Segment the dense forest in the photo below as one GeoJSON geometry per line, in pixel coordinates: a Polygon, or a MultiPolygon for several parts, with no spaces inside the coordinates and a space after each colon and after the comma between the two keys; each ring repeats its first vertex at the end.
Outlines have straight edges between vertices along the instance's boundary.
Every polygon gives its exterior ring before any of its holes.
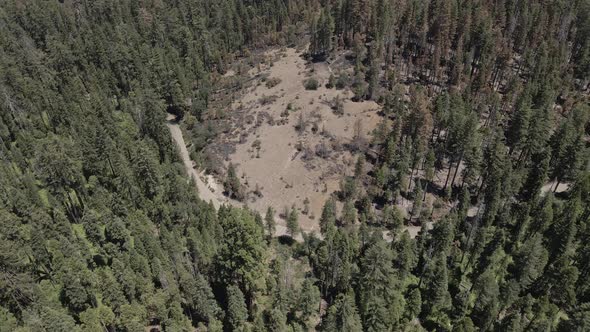
{"type": "Polygon", "coordinates": [[[590,0],[487,0],[94,0],[5,0],[0,8],[0,331],[589,331],[590,323],[590,177],[589,164],[590,0]],[[356,100],[371,99],[380,103],[384,120],[372,137],[354,175],[344,180],[343,190],[325,205],[319,220],[322,235],[304,234],[301,242],[272,237],[277,217],[271,208],[264,216],[247,208],[221,207],[200,200],[185,171],[166,126],[166,112],[194,117],[206,129],[215,79],[236,59],[247,57],[253,49],[290,46],[303,39],[309,42],[309,61],[327,61],[338,52],[348,52],[354,76],[333,78],[353,91],[356,100]],[[434,216],[424,198],[426,192],[435,192],[440,203],[453,206],[445,216],[434,216]],[[401,200],[412,201],[412,215],[402,219],[395,205],[401,200]],[[403,229],[406,224],[425,225],[414,239],[403,229]],[[434,176],[441,171],[445,176],[442,186],[435,183],[434,176]],[[336,199],[345,206],[339,212],[336,199]]]}

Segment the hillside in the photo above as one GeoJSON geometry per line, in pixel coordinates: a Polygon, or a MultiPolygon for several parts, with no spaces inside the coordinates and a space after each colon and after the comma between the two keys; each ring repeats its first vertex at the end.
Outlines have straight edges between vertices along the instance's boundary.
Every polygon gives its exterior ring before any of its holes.
{"type": "Polygon", "coordinates": [[[309,1],[305,0],[51,1],[7,0],[0,7],[0,331],[585,331],[590,329],[590,12],[590,1],[372,0],[309,1]]]}

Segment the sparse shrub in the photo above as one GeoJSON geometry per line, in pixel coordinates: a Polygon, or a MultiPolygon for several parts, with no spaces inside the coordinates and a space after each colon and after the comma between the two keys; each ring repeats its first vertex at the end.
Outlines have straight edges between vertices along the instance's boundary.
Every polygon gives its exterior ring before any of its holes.
{"type": "Polygon", "coordinates": [[[257,139],[257,140],[254,141],[251,146],[253,146],[251,147],[259,150],[261,147],[261,141],[257,139]]]}
{"type": "Polygon", "coordinates": [[[335,78],[334,74],[330,74],[329,80],[328,81],[325,86],[327,87],[325,88],[331,89],[335,86],[336,82],[336,76],[335,78]]]}
{"type": "Polygon", "coordinates": [[[287,218],[289,215],[290,210],[289,209],[286,205],[285,207],[284,205],[282,213],[279,214],[279,218],[280,217],[284,219],[288,219],[287,218]]]}
{"type": "Polygon", "coordinates": [[[331,153],[331,151],[330,147],[323,142],[319,143],[321,144],[316,145],[315,149],[316,155],[324,159],[329,157],[331,153]]]}
{"type": "Polygon", "coordinates": [[[270,116],[269,115],[267,122],[270,126],[274,126],[275,124],[275,122],[274,117],[270,116]]]}
{"type": "Polygon", "coordinates": [[[274,87],[281,83],[282,80],[280,78],[275,77],[267,79],[265,84],[268,89],[269,87],[269,89],[274,87]]]}
{"type": "Polygon", "coordinates": [[[313,150],[307,145],[305,145],[302,149],[303,153],[301,159],[305,161],[307,161],[312,160],[315,155],[313,150]]]}
{"type": "Polygon", "coordinates": [[[304,86],[306,90],[317,90],[319,86],[319,83],[317,79],[313,77],[304,81],[304,86]]]}
{"type": "Polygon", "coordinates": [[[345,72],[343,72],[339,74],[335,81],[335,85],[336,89],[343,89],[347,87],[349,85],[350,81],[349,75],[345,72]]]}
{"type": "Polygon", "coordinates": [[[260,158],[261,141],[257,139],[252,143],[252,148],[255,148],[256,150],[256,158],[260,158]]]}
{"type": "Polygon", "coordinates": [[[343,103],[342,100],[338,94],[332,101],[331,103],[331,107],[335,114],[339,115],[343,115],[344,113],[343,103]]]}
{"type": "Polygon", "coordinates": [[[239,139],[239,143],[242,144],[246,143],[248,136],[248,134],[246,133],[241,133],[239,139]]]}
{"type": "Polygon", "coordinates": [[[263,95],[259,100],[260,105],[266,106],[264,105],[272,104],[278,98],[276,95],[272,95],[268,96],[267,95],[263,95]]]}
{"type": "Polygon", "coordinates": [[[256,117],[256,127],[260,127],[264,122],[264,118],[267,116],[269,116],[268,113],[264,112],[260,112],[262,113],[258,113],[256,117]]]}
{"type": "Polygon", "coordinates": [[[355,76],[352,88],[354,95],[353,100],[356,101],[360,101],[366,99],[368,92],[368,84],[365,80],[361,72],[357,76],[355,76]]]}
{"type": "Polygon", "coordinates": [[[298,141],[295,145],[296,150],[298,151],[302,151],[304,149],[304,145],[302,141],[298,141]]]}
{"type": "Polygon", "coordinates": [[[312,127],[311,129],[312,133],[316,134],[318,132],[319,128],[318,122],[313,122],[312,127]]]}
{"type": "Polygon", "coordinates": [[[295,126],[295,128],[300,134],[306,131],[307,124],[303,115],[303,113],[299,113],[299,115],[297,123],[295,126]]]}
{"type": "Polygon", "coordinates": [[[262,198],[263,196],[262,192],[260,191],[262,190],[258,184],[256,184],[255,189],[253,192],[257,197],[262,198]]]}

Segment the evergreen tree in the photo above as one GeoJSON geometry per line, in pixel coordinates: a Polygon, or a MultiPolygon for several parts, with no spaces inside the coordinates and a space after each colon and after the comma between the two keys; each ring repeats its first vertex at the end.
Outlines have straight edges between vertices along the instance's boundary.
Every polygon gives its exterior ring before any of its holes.
{"type": "Polygon", "coordinates": [[[287,228],[289,236],[293,238],[297,236],[299,232],[298,213],[295,207],[293,206],[287,218],[287,228]]]}
{"type": "Polygon", "coordinates": [[[274,218],[274,210],[273,208],[269,206],[266,213],[265,218],[265,224],[268,237],[271,238],[275,234],[276,228],[276,222],[274,218]]]}
{"type": "Polygon", "coordinates": [[[330,198],[324,204],[319,222],[320,222],[320,230],[324,235],[330,227],[335,226],[336,220],[336,210],[335,201],[330,198]]]}
{"type": "Polygon", "coordinates": [[[329,6],[321,11],[320,15],[314,19],[311,25],[311,39],[309,52],[314,59],[324,59],[328,57],[332,47],[333,32],[335,27],[333,18],[329,6]]]}
{"type": "Polygon", "coordinates": [[[354,301],[354,294],[350,292],[343,294],[339,294],[334,303],[328,308],[326,317],[322,323],[322,329],[328,331],[362,331],[361,319],[354,301]]]}
{"type": "Polygon", "coordinates": [[[227,307],[226,326],[228,330],[235,331],[240,331],[244,329],[244,325],[248,317],[248,313],[246,305],[244,296],[240,289],[236,286],[229,286],[226,291],[227,303],[227,307]]]}
{"type": "Polygon", "coordinates": [[[245,199],[242,186],[236,172],[234,165],[230,163],[228,167],[227,175],[225,180],[224,187],[226,192],[229,197],[234,198],[238,200],[242,200],[245,199]]]}

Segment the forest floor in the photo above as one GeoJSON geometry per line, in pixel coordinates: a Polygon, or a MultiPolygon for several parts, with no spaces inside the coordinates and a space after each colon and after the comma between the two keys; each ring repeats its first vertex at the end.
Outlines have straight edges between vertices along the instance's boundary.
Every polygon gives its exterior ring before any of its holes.
{"type": "MultiPolygon", "coordinates": [[[[319,219],[324,202],[336,191],[340,189],[340,182],[344,175],[352,175],[358,155],[347,148],[356,133],[366,139],[370,139],[370,134],[380,121],[379,106],[374,101],[352,102],[352,92],[345,90],[329,89],[325,87],[332,70],[326,62],[309,64],[296,49],[271,50],[264,55],[276,59],[271,65],[259,69],[258,78],[235,99],[231,106],[228,121],[229,129],[217,137],[212,148],[220,152],[224,147],[231,146],[227,153],[221,157],[226,164],[233,163],[242,182],[247,188],[247,205],[263,214],[269,206],[274,208],[278,216],[293,205],[299,210],[299,224],[302,231],[319,233],[319,219]],[[330,106],[336,95],[343,101],[343,114],[336,115],[330,106]],[[317,90],[306,90],[303,82],[311,77],[317,79],[319,83],[317,90]],[[279,83],[273,86],[264,83],[274,79],[279,83]],[[309,202],[307,210],[304,203],[307,198],[309,202]],[[303,123],[303,128],[296,128],[303,123]]],[[[277,218],[278,225],[285,225],[285,220],[277,218]]],[[[255,68],[248,73],[254,77],[255,68]]]]}

